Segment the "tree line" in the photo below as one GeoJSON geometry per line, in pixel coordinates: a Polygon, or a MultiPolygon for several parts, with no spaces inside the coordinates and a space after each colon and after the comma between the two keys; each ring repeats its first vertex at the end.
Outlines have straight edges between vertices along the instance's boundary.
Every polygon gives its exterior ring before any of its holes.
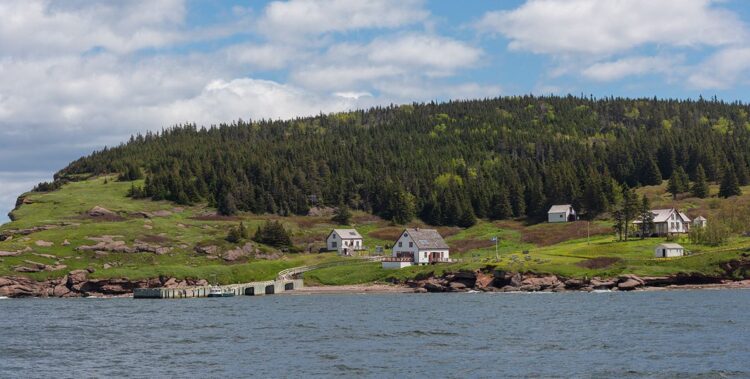
{"type": "MultiPolygon", "coordinates": [[[[188,204],[206,202],[227,216],[241,211],[284,215],[306,214],[311,207],[328,206],[364,210],[401,224],[418,217],[430,224],[470,226],[479,218],[543,220],[550,205],[571,203],[587,218],[620,208],[624,189],[670,181],[670,192],[707,196],[707,182],[722,183],[722,196],[733,196],[742,185],[749,184],[750,122],[748,105],[710,100],[678,100],[516,96],[491,99],[412,104],[284,120],[256,120],[202,127],[191,124],[174,126],[157,133],[136,134],[129,141],[76,160],[55,175],[55,184],[86,174],[120,173],[120,180],[130,180],[145,176],[145,185],[132,187],[130,196],[188,204]]],[[[54,189],[57,185],[47,183],[41,189],[54,189]]]]}

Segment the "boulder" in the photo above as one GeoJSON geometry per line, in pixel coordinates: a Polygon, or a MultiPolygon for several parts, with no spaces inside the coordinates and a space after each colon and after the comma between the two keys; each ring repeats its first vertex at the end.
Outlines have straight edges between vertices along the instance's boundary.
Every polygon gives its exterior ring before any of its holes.
{"type": "Polygon", "coordinates": [[[433,279],[430,279],[424,283],[423,288],[424,288],[429,292],[446,292],[447,290],[446,286],[445,286],[439,282],[433,279]]]}
{"type": "Polygon", "coordinates": [[[100,206],[95,206],[95,207],[88,211],[87,213],[88,215],[93,217],[110,216],[114,216],[117,214],[116,213],[109,210],[100,206]]]}
{"type": "Polygon", "coordinates": [[[237,260],[248,256],[254,253],[256,250],[252,243],[247,243],[240,248],[229,250],[222,254],[222,258],[226,261],[232,262],[237,260]]]}
{"type": "Polygon", "coordinates": [[[171,212],[167,210],[156,210],[158,211],[151,212],[151,215],[157,217],[167,217],[172,215],[172,212],[171,212]]]}
{"type": "Polygon", "coordinates": [[[645,281],[639,277],[635,275],[629,274],[625,274],[618,277],[618,283],[623,282],[625,282],[631,280],[637,282],[641,285],[645,285],[645,281]]]}
{"type": "Polygon", "coordinates": [[[480,272],[476,272],[475,288],[479,289],[483,289],[487,288],[491,286],[494,280],[494,277],[490,275],[480,272]]]}
{"type": "Polygon", "coordinates": [[[197,246],[193,249],[198,253],[208,255],[217,255],[217,254],[219,250],[218,246],[212,245],[208,245],[210,246],[197,246]]]}
{"type": "Polygon", "coordinates": [[[594,289],[598,290],[603,289],[610,289],[616,286],[617,283],[613,280],[603,280],[599,278],[595,277],[590,280],[590,286],[594,289]]]}
{"type": "Polygon", "coordinates": [[[569,279],[564,282],[564,284],[565,288],[571,290],[578,290],[584,287],[585,285],[584,281],[577,279],[569,279]]]}
{"type": "Polygon", "coordinates": [[[35,243],[36,246],[43,247],[50,247],[54,245],[54,243],[52,242],[41,240],[36,240],[35,243]]]}
{"type": "Polygon", "coordinates": [[[638,281],[634,279],[627,279],[624,281],[622,281],[617,284],[617,288],[620,290],[629,291],[629,290],[633,290],[639,287],[643,286],[643,283],[638,281]]]}
{"type": "Polygon", "coordinates": [[[420,287],[414,289],[414,293],[427,293],[428,291],[427,289],[420,287]]]}
{"type": "Polygon", "coordinates": [[[71,292],[70,289],[63,284],[59,284],[54,287],[52,292],[52,296],[58,297],[62,297],[66,295],[71,292]]]}
{"type": "Polygon", "coordinates": [[[70,272],[69,273],[67,279],[67,283],[66,283],[69,288],[73,288],[75,286],[79,286],[83,283],[87,281],[89,272],[86,270],[75,270],[70,272]]]}
{"type": "Polygon", "coordinates": [[[468,286],[463,283],[458,281],[454,281],[449,284],[449,288],[454,291],[463,291],[467,290],[468,286]]]}
{"type": "Polygon", "coordinates": [[[62,242],[62,246],[69,246],[71,243],[66,239],[62,242]]]}
{"type": "Polygon", "coordinates": [[[16,252],[0,251],[0,257],[8,257],[17,256],[21,254],[21,252],[16,252]]]}
{"type": "Polygon", "coordinates": [[[174,278],[168,278],[162,285],[163,287],[168,288],[174,288],[178,287],[178,281],[174,278]]]}

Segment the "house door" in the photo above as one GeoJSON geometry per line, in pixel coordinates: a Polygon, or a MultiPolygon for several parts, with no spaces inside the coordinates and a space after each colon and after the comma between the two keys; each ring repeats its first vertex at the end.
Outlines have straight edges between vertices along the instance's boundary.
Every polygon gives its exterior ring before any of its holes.
{"type": "Polygon", "coordinates": [[[666,249],[662,249],[662,257],[665,258],[667,257],[666,249]]]}

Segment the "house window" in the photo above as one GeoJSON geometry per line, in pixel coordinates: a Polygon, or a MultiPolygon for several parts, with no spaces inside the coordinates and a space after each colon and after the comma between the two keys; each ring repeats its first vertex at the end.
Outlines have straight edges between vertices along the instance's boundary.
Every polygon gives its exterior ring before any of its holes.
{"type": "Polygon", "coordinates": [[[403,243],[401,242],[399,242],[398,245],[398,247],[403,247],[403,243]]]}
{"type": "Polygon", "coordinates": [[[332,242],[332,247],[335,248],[337,247],[337,242],[335,241],[332,242]]]}
{"type": "Polygon", "coordinates": [[[409,242],[409,247],[412,248],[413,246],[413,242],[409,242]]]}

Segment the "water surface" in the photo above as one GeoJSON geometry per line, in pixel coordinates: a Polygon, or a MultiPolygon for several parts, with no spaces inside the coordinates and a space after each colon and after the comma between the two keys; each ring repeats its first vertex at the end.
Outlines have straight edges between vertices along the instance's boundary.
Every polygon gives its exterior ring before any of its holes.
{"type": "Polygon", "coordinates": [[[503,294],[451,294],[285,295],[212,299],[158,300],[111,299],[0,299],[0,377],[288,377],[332,376],[399,377],[640,377],[673,378],[750,377],[750,291],[744,290],[613,293],[503,294]]]}

